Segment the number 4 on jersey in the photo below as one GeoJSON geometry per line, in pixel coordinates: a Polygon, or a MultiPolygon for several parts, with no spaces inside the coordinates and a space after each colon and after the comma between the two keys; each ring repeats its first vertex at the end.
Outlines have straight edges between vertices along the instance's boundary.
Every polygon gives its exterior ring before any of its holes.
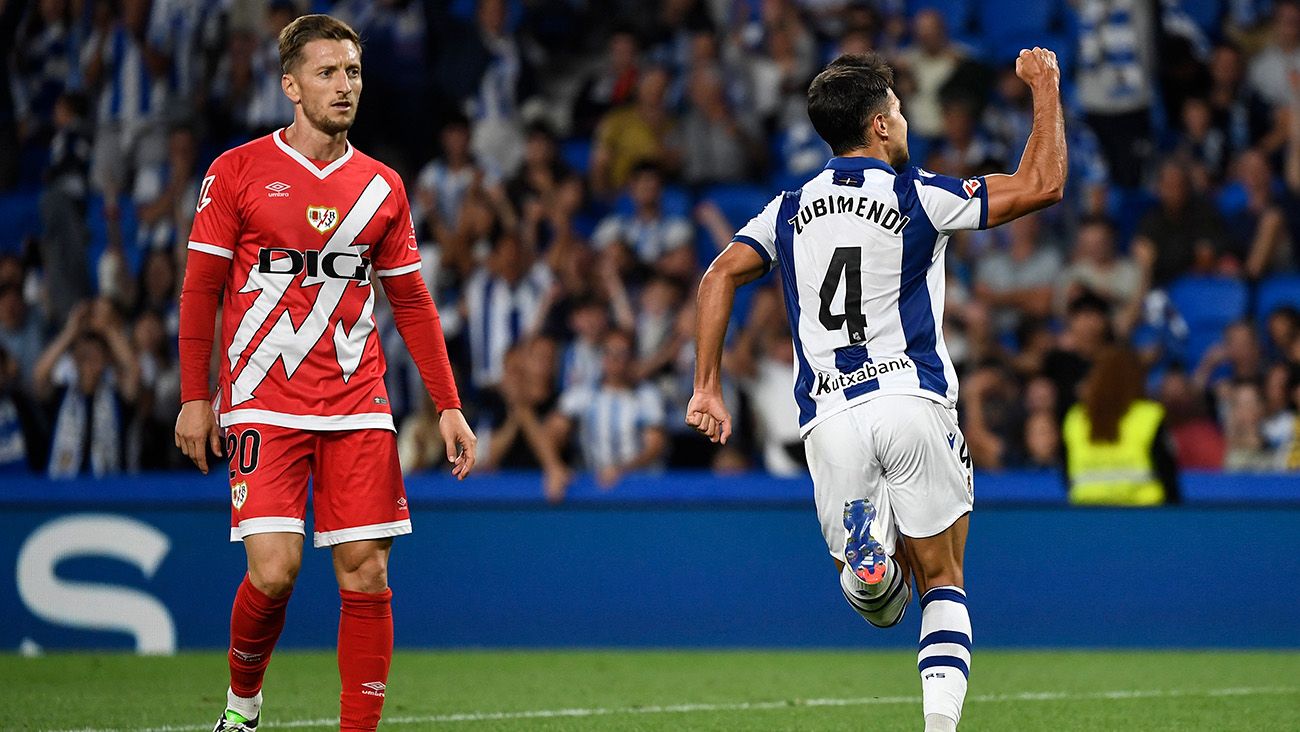
{"type": "Polygon", "coordinates": [[[820,288],[820,299],[819,320],[828,331],[837,331],[847,324],[849,342],[854,345],[865,342],[867,323],[862,308],[862,282],[861,277],[862,247],[837,247],[832,254],[828,270],[820,288]],[[831,312],[832,302],[842,279],[845,283],[844,293],[844,313],[836,314],[831,312]]]}

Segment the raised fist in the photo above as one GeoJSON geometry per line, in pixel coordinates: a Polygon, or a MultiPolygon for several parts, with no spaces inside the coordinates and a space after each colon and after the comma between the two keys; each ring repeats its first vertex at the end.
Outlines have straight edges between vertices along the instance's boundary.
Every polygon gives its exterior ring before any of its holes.
{"type": "Polygon", "coordinates": [[[1016,75],[1032,88],[1047,85],[1054,89],[1059,88],[1060,73],[1056,55],[1053,51],[1035,46],[1032,50],[1022,49],[1016,61],[1016,75]]]}

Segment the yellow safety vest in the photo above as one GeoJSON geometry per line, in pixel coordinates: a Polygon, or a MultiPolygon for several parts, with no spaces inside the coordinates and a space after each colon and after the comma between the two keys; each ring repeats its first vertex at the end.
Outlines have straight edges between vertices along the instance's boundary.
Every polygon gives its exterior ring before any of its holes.
{"type": "Polygon", "coordinates": [[[1093,443],[1090,421],[1082,404],[1076,404],[1069,410],[1063,424],[1062,438],[1067,450],[1067,469],[1070,481],[1069,498],[1071,503],[1093,505],[1147,506],[1162,504],[1165,499],[1164,488],[1157,478],[1151,458],[1151,448],[1164,415],[1164,408],[1157,403],[1143,399],[1134,402],[1119,422],[1118,441],[1111,443],[1093,443]]]}

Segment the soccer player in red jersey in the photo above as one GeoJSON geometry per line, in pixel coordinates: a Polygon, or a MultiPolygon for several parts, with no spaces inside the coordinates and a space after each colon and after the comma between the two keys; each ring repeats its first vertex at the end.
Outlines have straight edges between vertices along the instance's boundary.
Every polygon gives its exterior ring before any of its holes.
{"type": "Polygon", "coordinates": [[[237,591],[232,611],[228,703],[214,730],[255,730],[260,718],[263,675],[284,623],[286,605],[301,563],[308,478],[314,489],[314,546],[331,548],[341,599],[338,645],[342,731],[376,730],[381,714],[394,639],[386,570],[393,537],[412,531],[383,376],[385,364],[374,322],[372,275],[384,286],[398,328],[440,413],[440,430],[454,474],[462,480],[474,467],[476,439],[462,415],[436,308],[418,272],[420,263],[404,185],[393,170],[355,150],[347,141],[362,89],[360,40],[349,26],[327,15],[307,15],[289,24],[279,36],[283,91],[296,107],[291,126],[222,154],[211,166],[202,184],[191,236],[180,309],[182,405],[176,428],[176,443],[206,475],[208,448],[228,458],[232,505],[231,540],[244,542],[248,571],[237,591]],[[217,396],[210,399],[208,375],[218,302],[223,290],[221,367],[217,396]]]}

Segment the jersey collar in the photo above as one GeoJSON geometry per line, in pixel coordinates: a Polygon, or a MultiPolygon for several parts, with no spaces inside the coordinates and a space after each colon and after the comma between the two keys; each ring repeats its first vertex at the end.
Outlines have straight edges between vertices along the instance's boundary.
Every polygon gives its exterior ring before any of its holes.
{"type": "Polygon", "coordinates": [[[333,172],[342,167],[352,157],[354,149],[348,141],[345,153],[324,168],[319,168],[311,161],[285,142],[282,136],[283,128],[275,131],[272,136],[277,146],[287,155],[296,161],[319,179],[323,180],[333,172]]]}
{"type": "Polygon", "coordinates": [[[832,157],[824,168],[842,172],[853,171],[863,171],[867,169],[873,169],[882,170],[892,175],[897,175],[896,171],[887,163],[877,158],[853,156],[855,157],[832,157]]]}

